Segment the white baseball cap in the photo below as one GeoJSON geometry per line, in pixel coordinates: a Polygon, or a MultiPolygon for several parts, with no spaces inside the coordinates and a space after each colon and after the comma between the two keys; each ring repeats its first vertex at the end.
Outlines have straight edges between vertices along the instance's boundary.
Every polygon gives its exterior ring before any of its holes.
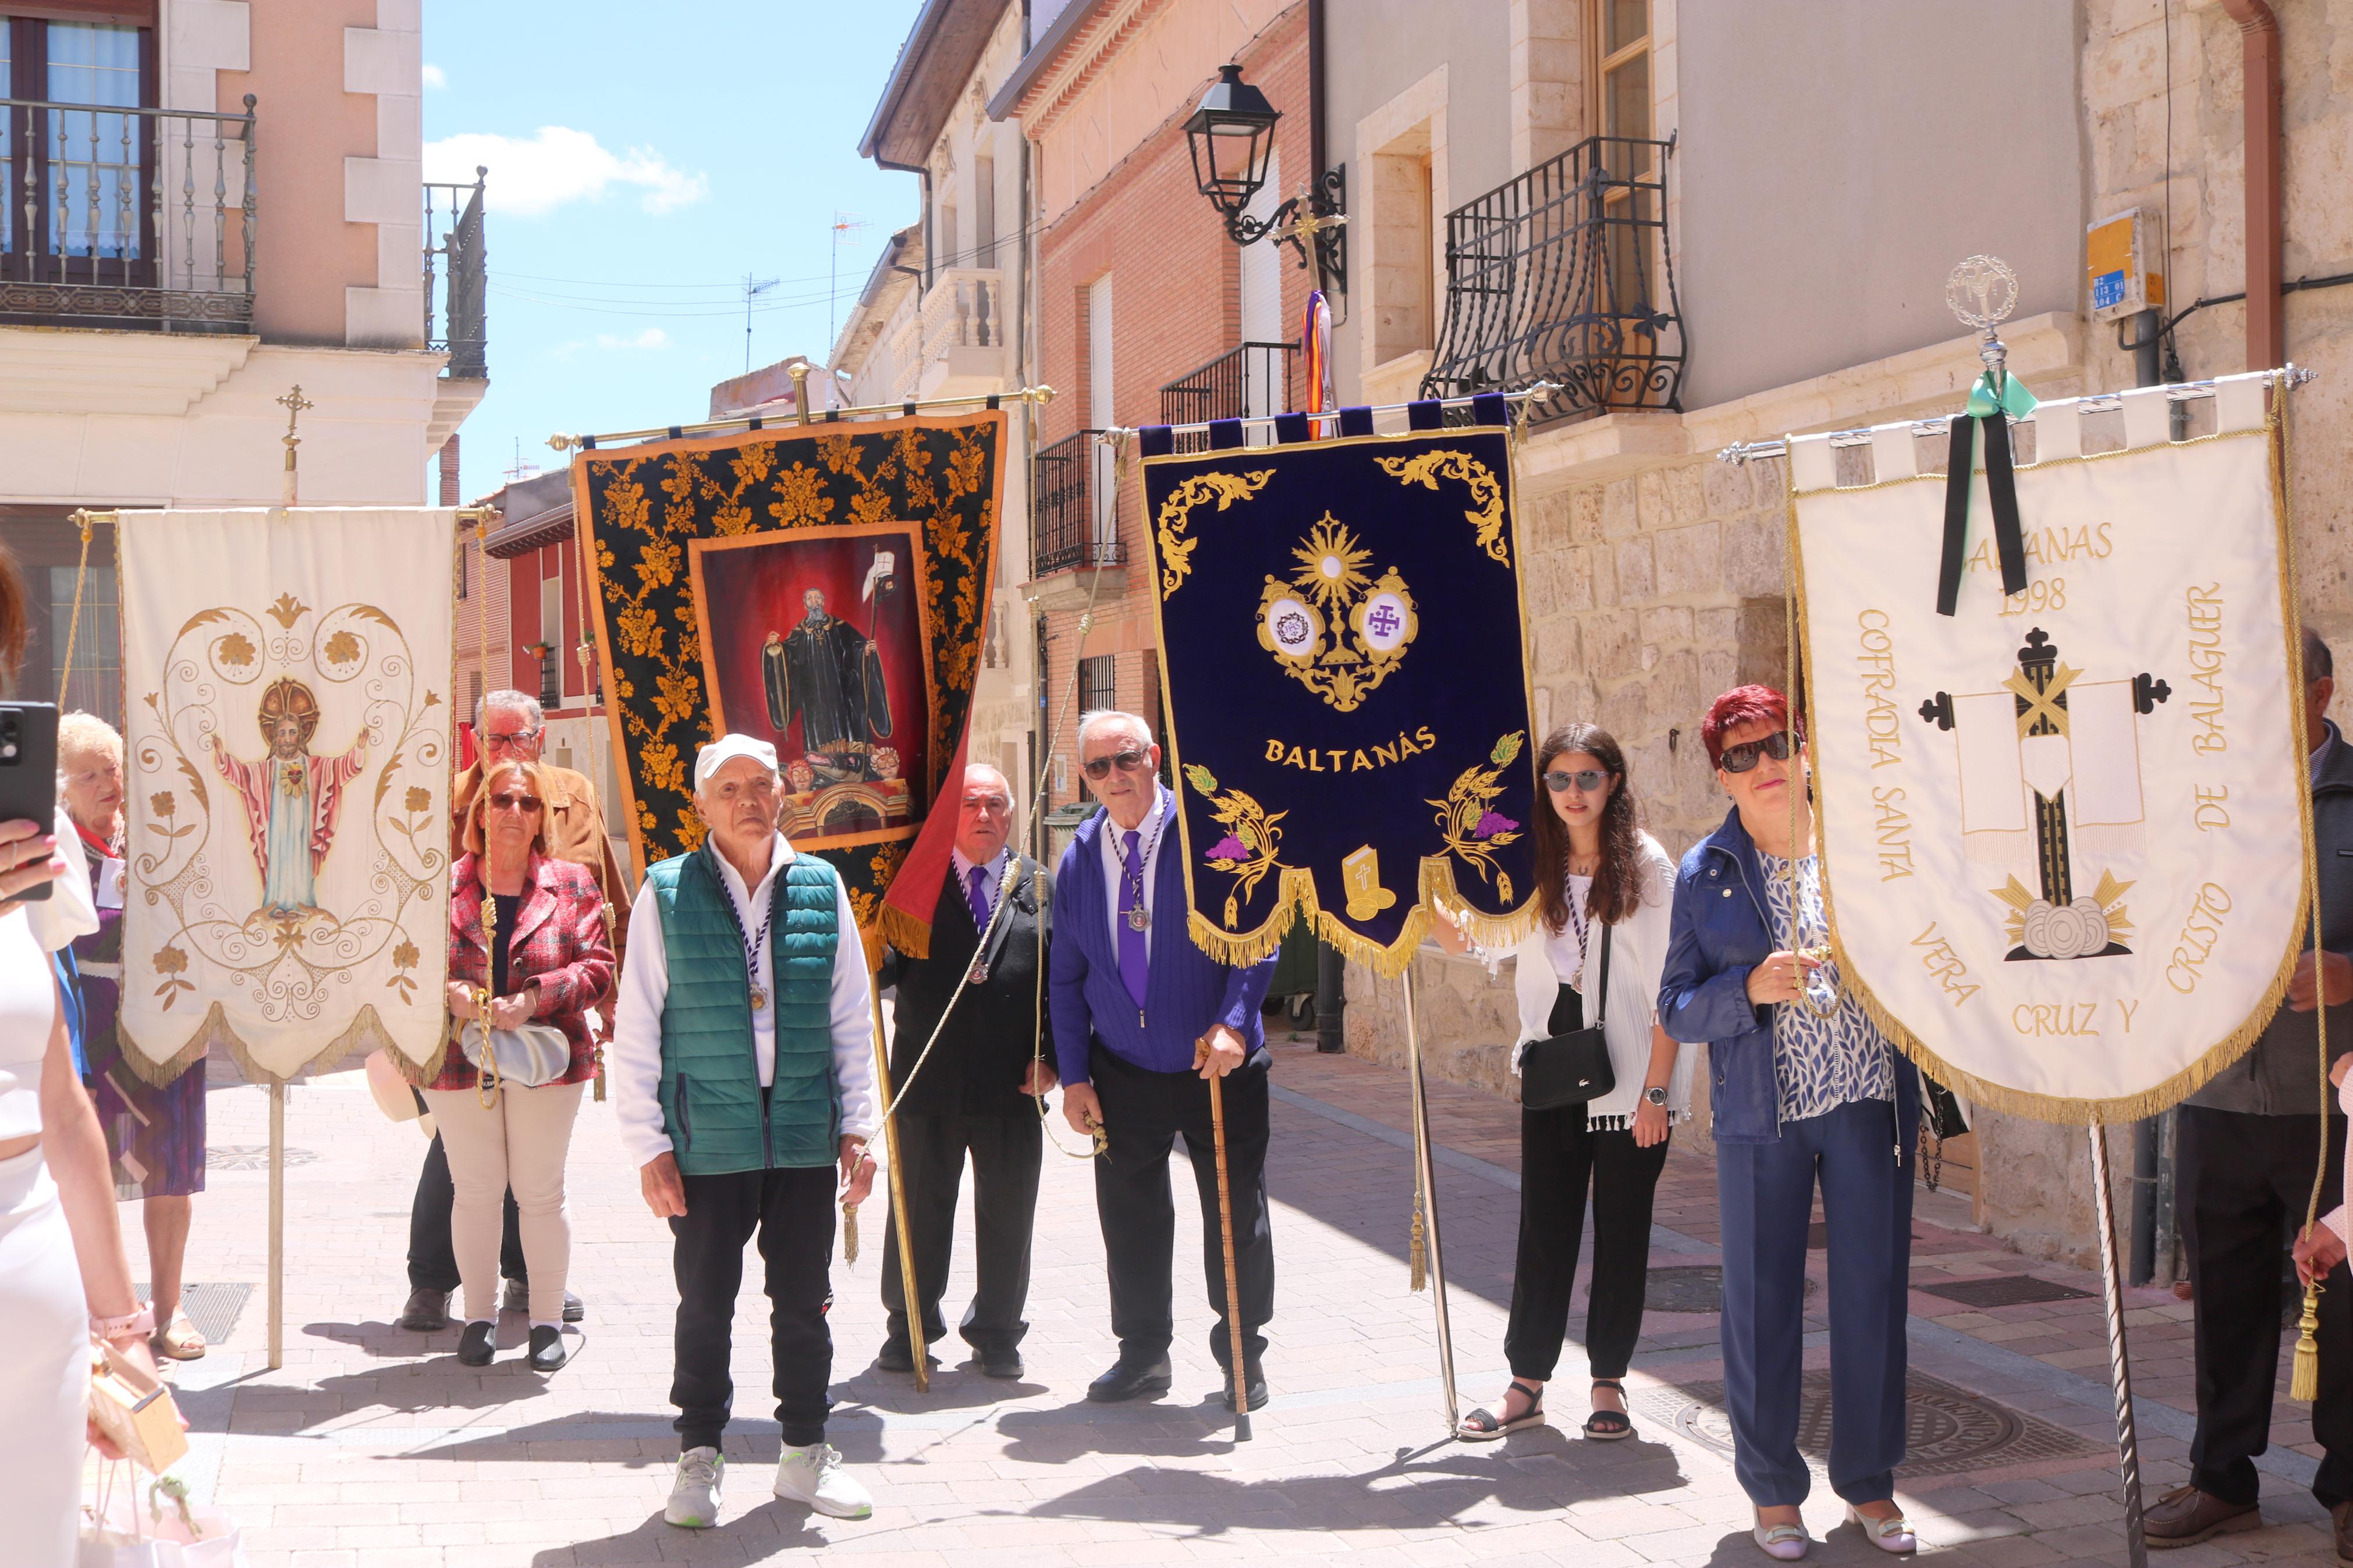
{"type": "Polygon", "coordinates": [[[697,793],[723,764],[738,758],[747,757],[756,761],[773,775],[777,772],[777,755],[773,744],[739,733],[730,733],[702,746],[697,753],[693,773],[693,785],[697,793]]]}

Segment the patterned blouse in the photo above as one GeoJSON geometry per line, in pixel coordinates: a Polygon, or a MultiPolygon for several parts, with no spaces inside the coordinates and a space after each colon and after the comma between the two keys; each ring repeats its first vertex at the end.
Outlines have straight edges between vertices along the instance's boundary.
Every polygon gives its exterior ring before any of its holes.
{"type": "MultiPolygon", "coordinates": [[[[1793,1002],[1775,1007],[1774,1037],[1782,1121],[1820,1116],[1848,1102],[1894,1100],[1893,1047],[1870,1021],[1853,994],[1838,990],[1839,972],[1834,960],[1811,973],[1808,989],[1813,1006],[1793,1002]],[[1812,1008],[1828,1006],[1835,995],[1839,1001],[1833,1016],[1822,1017],[1812,1008]]],[[[1790,861],[1760,851],[1776,945],[1784,949],[1824,946],[1828,941],[1817,858],[1810,856],[1798,861],[1799,936],[1790,936],[1790,861]]]]}

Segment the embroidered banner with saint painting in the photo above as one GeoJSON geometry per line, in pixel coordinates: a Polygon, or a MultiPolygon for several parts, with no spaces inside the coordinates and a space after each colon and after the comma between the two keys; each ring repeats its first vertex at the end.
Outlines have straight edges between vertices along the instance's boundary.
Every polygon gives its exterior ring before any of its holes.
{"type": "Polygon", "coordinates": [[[1791,527],[1831,931],[1839,976],[1934,1078],[1982,1103],[2049,1121],[2110,1123],[2155,1114],[2229,1066],[2274,1016],[2297,960],[2305,920],[2306,759],[2298,752],[2284,513],[2262,376],[2218,383],[2209,431],[2173,441],[2165,391],[2125,394],[2124,447],[2093,452],[2082,402],[2048,402],[2032,410],[2035,460],[2014,474],[2022,588],[2006,595],[1988,484],[1973,484],[1953,614],[1937,613],[1947,477],[1921,471],[1909,424],[1873,431],[1871,482],[1840,487],[1829,437],[1793,437],[1791,527]]]}
{"type": "Polygon", "coordinates": [[[435,508],[123,511],[119,518],[125,714],[127,857],[121,1038],[135,1071],[165,1082],[219,1046],[254,1075],[280,1080],[355,1052],[384,1048],[421,1066],[438,1050],[443,1026],[447,918],[454,512],[435,508]]]}
{"type": "Polygon", "coordinates": [[[920,920],[882,901],[911,855],[946,860],[950,814],[931,810],[962,750],[990,602],[1007,415],[990,411],[838,425],[795,426],[587,451],[575,460],[573,480],[581,533],[594,565],[598,647],[610,651],[604,675],[637,868],[698,847],[705,831],[691,801],[691,762],[703,742],[731,731],[775,743],[786,781],[781,826],[797,850],[820,855],[841,871],[861,926],[917,952],[927,945],[928,902],[920,920]]]}
{"type": "Polygon", "coordinates": [[[1321,936],[1383,974],[1398,973],[1427,931],[1430,899],[1467,912],[1481,942],[1515,942],[1532,915],[1535,785],[1510,459],[1504,429],[1483,426],[1145,458],[1143,488],[1166,693],[1166,738],[1178,787],[1192,936],[1208,952],[1239,963],[1273,951],[1304,909],[1321,936]]]}

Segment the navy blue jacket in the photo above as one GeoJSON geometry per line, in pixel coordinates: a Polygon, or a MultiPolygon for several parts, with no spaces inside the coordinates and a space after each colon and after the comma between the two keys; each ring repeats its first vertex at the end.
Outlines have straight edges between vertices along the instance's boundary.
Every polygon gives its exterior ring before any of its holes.
{"type": "MultiPolygon", "coordinates": [[[[1753,1005],[1746,992],[1749,972],[1776,948],[1767,910],[1765,870],[1736,806],[1721,826],[1685,854],[1678,871],[1672,909],[1670,941],[1657,1005],[1659,1021],[1669,1036],[1684,1044],[1708,1046],[1714,1139],[1720,1142],[1770,1142],[1778,1141],[1780,1100],[1773,1038],[1773,1006],[1753,1005]]],[[[1918,1091],[1915,1071],[1898,1052],[1894,1073],[1897,1113],[1904,1130],[1917,1126],[1918,1091]]]]}
{"type": "Polygon", "coordinates": [[[1264,1044],[1261,1011],[1277,959],[1273,953],[1247,967],[1229,967],[1207,955],[1188,935],[1181,836],[1170,833],[1155,855],[1145,1024],[1119,971],[1099,838],[1108,816],[1100,807],[1076,830],[1053,879],[1049,1011],[1062,1083],[1090,1082],[1089,1048],[1092,1037],[1126,1061],[1158,1071],[1188,1070],[1196,1041],[1218,1023],[1229,1025],[1253,1052],[1264,1044]]]}

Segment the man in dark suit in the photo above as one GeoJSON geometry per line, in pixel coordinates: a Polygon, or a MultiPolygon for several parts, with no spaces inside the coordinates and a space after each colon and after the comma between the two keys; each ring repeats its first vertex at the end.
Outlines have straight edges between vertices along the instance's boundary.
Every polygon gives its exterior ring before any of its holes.
{"type": "MultiPolygon", "coordinates": [[[[902,1097],[898,1145],[910,1237],[927,1346],[945,1338],[939,1305],[951,1259],[952,1230],[966,1154],[974,1172],[977,1284],[959,1329],[987,1377],[1018,1380],[1042,1144],[1038,1099],[1055,1087],[1054,1044],[1039,1014],[1039,977],[1049,960],[1051,891],[1038,863],[1007,846],[1013,816],[1010,785],[997,769],[975,763],[965,770],[949,875],[943,879],[926,958],[892,953],[882,982],[896,984],[892,1073],[902,1097]]],[[[890,1321],[877,1366],[892,1373],[913,1370],[895,1231],[885,1247],[881,1292],[890,1321]]]]}
{"type": "Polygon", "coordinates": [[[1052,901],[1059,939],[1050,959],[1050,1003],[1067,1120],[1082,1133],[1103,1127],[1110,1145],[1092,1163],[1120,1360],[1090,1385],[1088,1398],[1103,1403],[1164,1392],[1171,1385],[1173,1209],[1167,1163],[1176,1135],[1183,1133],[1202,1209],[1206,1293],[1216,1320],[1209,1348],[1226,1375],[1226,1404],[1235,1398],[1208,1079],[1221,1078],[1236,1262],[1246,1343],[1241,1378],[1250,1410],[1266,1403],[1262,1327],[1272,1317],[1273,1257],[1263,1166],[1269,1134],[1268,1058],[1259,1014],[1276,959],[1236,969],[1208,957],[1190,939],[1176,800],[1155,778],[1161,753],[1145,721],[1133,714],[1097,710],[1082,716],[1077,735],[1083,776],[1103,809],[1082,825],[1060,862],[1052,901]]]}

